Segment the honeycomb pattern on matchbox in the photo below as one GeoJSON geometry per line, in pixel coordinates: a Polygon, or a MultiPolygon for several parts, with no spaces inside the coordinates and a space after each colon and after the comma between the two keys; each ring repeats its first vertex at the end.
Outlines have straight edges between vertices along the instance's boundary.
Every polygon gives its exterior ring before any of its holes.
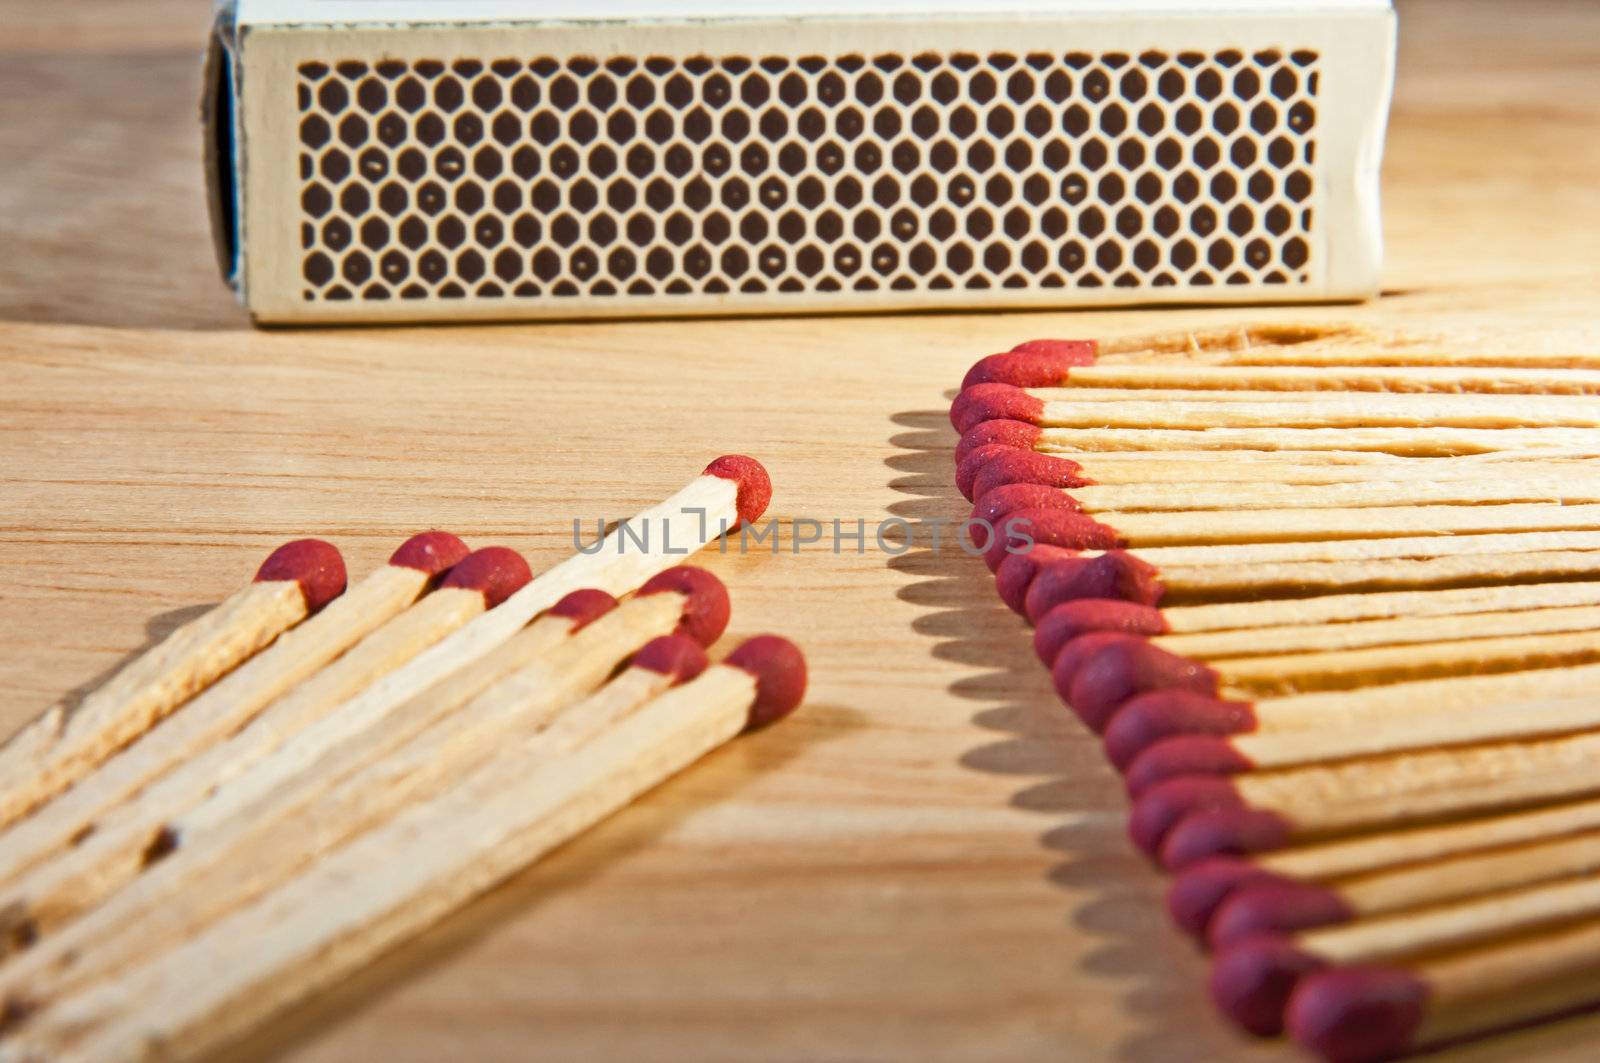
{"type": "Polygon", "coordinates": [[[782,58],[318,62],[298,66],[302,272],[305,300],[646,296],[1063,288],[1305,285],[1311,282],[1317,71],[1315,52],[858,56],[782,58]]]}

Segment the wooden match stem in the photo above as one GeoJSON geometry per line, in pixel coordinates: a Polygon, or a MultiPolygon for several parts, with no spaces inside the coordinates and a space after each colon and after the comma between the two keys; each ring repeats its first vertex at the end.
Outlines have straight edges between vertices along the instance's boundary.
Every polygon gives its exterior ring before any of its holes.
{"type": "Polygon", "coordinates": [[[1075,389],[1190,389],[1283,392],[1305,391],[1442,392],[1568,394],[1600,394],[1600,371],[1567,369],[1441,366],[1248,366],[1148,364],[1093,365],[1072,368],[1065,386],[1075,389]]]}
{"type": "Polygon", "coordinates": [[[1600,549],[1600,531],[1560,531],[1545,532],[1410,536],[1332,540],[1139,548],[1139,558],[1159,568],[1184,565],[1205,566],[1245,565],[1289,561],[1347,561],[1398,558],[1423,559],[1450,556],[1600,549]]]}
{"type": "Polygon", "coordinates": [[[205,614],[177,629],[162,642],[137,658],[72,709],[57,703],[0,747],[0,825],[10,823],[57,795],[193,697],[307,616],[305,597],[297,580],[252,582],[205,614]]]}
{"type": "Polygon", "coordinates": [[[1384,826],[1600,793],[1600,773],[1593,768],[1600,753],[1600,732],[1587,732],[1569,736],[1412,753],[1235,776],[1237,790],[1249,805],[1283,814],[1294,837],[1301,838],[1365,827],[1384,826]]]}
{"type": "Polygon", "coordinates": [[[1325,368],[1434,366],[1451,369],[1474,367],[1497,369],[1515,367],[1550,369],[1600,369],[1600,355],[1581,352],[1500,351],[1488,352],[1415,346],[1401,347],[1375,342],[1331,345],[1321,341],[1336,338],[1334,333],[1302,341],[1287,342],[1269,338],[1269,330],[1252,330],[1247,338],[1228,337],[1219,332],[1194,333],[1194,342],[1185,348],[1175,345],[1138,348],[1126,343],[1101,343],[1102,353],[1095,364],[1121,364],[1138,358],[1134,364],[1177,364],[1183,366],[1314,367],[1325,368]],[[1164,351],[1182,355],[1182,362],[1164,363],[1148,355],[1164,351]]]}
{"type": "Polygon", "coordinates": [[[1418,909],[1358,919],[1349,923],[1305,931],[1293,937],[1298,946],[1333,963],[1348,964],[1394,960],[1430,951],[1468,946],[1493,937],[1504,936],[1563,921],[1600,915],[1600,874],[1588,874],[1418,909]]]}
{"type": "Polygon", "coordinates": [[[1476,613],[1590,605],[1600,601],[1600,582],[1552,582],[1431,590],[1333,594],[1316,597],[1170,607],[1162,609],[1162,617],[1172,635],[1207,632],[1248,631],[1278,627],[1335,624],[1378,619],[1466,615],[1476,613]]]}
{"type": "Polygon", "coordinates": [[[1192,395],[1156,401],[1124,394],[1122,401],[1078,400],[1072,388],[1030,389],[1026,394],[1042,402],[1042,409],[1029,420],[1043,429],[1170,429],[1196,431],[1216,429],[1423,429],[1514,430],[1534,428],[1594,429],[1600,426],[1600,407],[1588,396],[1340,393],[1321,392],[1311,401],[1274,396],[1266,401],[1240,401],[1221,391],[1213,401],[1196,400],[1192,395]]]}
{"type": "MultiPolygon", "coordinates": [[[[1600,702],[1591,695],[1600,677],[1600,665],[1591,664],[1562,668],[1539,667],[1549,660],[1530,649],[1525,665],[1533,670],[1491,675],[1471,674],[1481,665],[1468,654],[1434,666],[1468,673],[1354,690],[1335,690],[1259,700],[1253,705],[1258,729],[1231,737],[1229,744],[1261,770],[1433,747],[1562,733],[1600,727],[1600,702]]],[[[1570,659],[1591,661],[1600,656],[1600,642],[1591,631],[1571,636],[1570,659]]],[[[1395,647],[1393,670],[1407,667],[1398,658],[1406,652],[1423,654],[1423,648],[1395,647]]],[[[1516,662],[1515,649],[1506,646],[1507,661],[1516,662]]],[[[1384,671],[1374,668],[1374,681],[1382,681],[1384,671]]],[[[1416,666],[1412,674],[1427,674],[1426,666],[1416,666]]],[[[1363,680],[1366,673],[1357,672],[1346,679],[1363,680]]],[[[1478,641],[1523,642],[1511,639],[1478,641]]]]}
{"type": "Polygon", "coordinates": [[[141,869],[143,855],[165,823],[178,817],[346,702],[375,681],[485,610],[484,596],[478,589],[447,587],[436,590],[371,634],[331,664],[267,708],[244,729],[181,764],[140,792],[136,799],[108,808],[97,820],[57,823],[62,842],[82,835],[84,840],[0,890],[0,911],[13,904],[31,913],[36,930],[44,930],[116,889],[141,869]]]}
{"type": "MultiPolygon", "coordinates": [[[[1412,458],[1383,455],[1384,462],[1318,462],[1279,460],[1238,460],[1235,453],[1225,461],[1212,458],[1157,460],[1153,453],[1140,451],[1084,457],[1084,475],[1098,487],[1165,484],[1338,484],[1383,481],[1394,483],[1446,483],[1458,481],[1481,481],[1506,473],[1510,461],[1484,461],[1500,455],[1412,458]],[[1146,460],[1105,460],[1137,455],[1146,460]]],[[[1515,473],[1571,480],[1600,475],[1600,458],[1540,456],[1514,462],[1515,473]]],[[[1278,457],[1277,452],[1262,452],[1265,458],[1278,457]]],[[[1294,458],[1306,457],[1300,452],[1292,452],[1294,458]]]]}
{"type": "Polygon", "coordinates": [[[1431,987],[1425,1013],[1413,1042],[1420,1045],[1459,1039],[1469,1035],[1569,1011],[1600,1001],[1600,923],[1593,920],[1535,935],[1529,935],[1407,965],[1431,987]]]}
{"type": "Polygon", "coordinates": [[[10,880],[36,861],[69,846],[74,838],[95,825],[102,814],[252,720],[263,709],[315,674],[340,654],[411,604],[426,590],[430,576],[414,568],[386,564],[365,577],[307,621],[279,637],[276,642],[193,700],[185,707],[28,818],[12,825],[0,838],[0,883],[10,880]]]}
{"type": "Polygon", "coordinates": [[[1600,575],[1600,551],[1546,551],[1513,554],[1449,556],[1423,559],[1381,559],[1372,561],[1268,563],[1246,568],[1223,566],[1165,566],[1158,572],[1169,601],[1179,602],[1205,597],[1260,595],[1272,593],[1299,594],[1321,590],[1388,590],[1397,588],[1571,578],[1600,575]]]}
{"type": "Polygon", "coordinates": [[[1437,826],[1413,827],[1273,851],[1253,858],[1258,866],[1291,877],[1325,881],[1392,868],[1429,866],[1426,862],[1462,854],[1494,849],[1600,829],[1600,799],[1583,799],[1537,809],[1490,815],[1437,826]]]}
{"type": "Polygon", "coordinates": [[[1307,485],[1272,482],[1219,483],[1200,487],[1193,481],[1085,486],[1067,492],[1089,514],[1111,511],[1140,512],[1307,508],[1397,507],[1431,504],[1469,504],[1526,502],[1600,502],[1600,477],[1595,470],[1581,469],[1565,474],[1519,469],[1514,477],[1449,480],[1388,481],[1378,477],[1362,481],[1307,485]]]}
{"type": "Polygon", "coordinates": [[[1175,545],[1272,542],[1484,533],[1600,529],[1600,504],[1509,504],[1501,505],[1426,505],[1361,509],[1280,509],[1203,511],[1200,515],[1166,512],[1131,513],[1112,511],[1095,513],[1095,518],[1115,530],[1129,548],[1175,545]]]}
{"type": "Polygon", "coordinates": [[[1488,429],[1399,427],[1201,427],[1196,429],[1119,427],[1041,428],[1033,449],[1075,458],[1082,454],[1133,451],[1169,452],[1186,451],[1308,451],[1375,452],[1398,456],[1443,457],[1515,451],[1526,457],[1541,457],[1540,451],[1586,451],[1592,455],[1600,445],[1600,438],[1593,429],[1557,427],[1488,429]]]}
{"type": "Polygon", "coordinates": [[[280,885],[312,860],[384,822],[408,805],[430,799],[514,745],[516,766],[530,773],[672,686],[672,677],[646,669],[628,669],[596,691],[621,651],[614,648],[659,634],[658,610],[644,610],[617,610],[606,632],[595,620],[595,637],[575,636],[540,662],[482,694],[455,717],[447,717],[384,759],[353,774],[317,799],[309,827],[293,818],[205,843],[222,847],[187,865],[186,877],[165,880],[161,892],[122,893],[82,922],[40,942],[9,969],[0,970],[0,993],[27,993],[33,999],[56,998],[151,958],[280,885]]]}
{"type": "Polygon", "coordinates": [[[1588,605],[1546,609],[1531,609],[1429,617],[1410,617],[1326,624],[1295,625],[1153,637],[1150,642],[1169,652],[1209,662],[1283,654],[1348,650],[1380,646],[1408,646],[1413,644],[1567,631],[1600,630],[1600,607],[1588,605]]]}
{"type": "Polygon", "coordinates": [[[1357,916],[1372,916],[1414,909],[1600,871],[1600,830],[1570,836],[1532,841],[1492,851],[1469,853],[1423,864],[1369,873],[1340,881],[1334,889],[1357,916]]]}
{"type": "Polygon", "coordinates": [[[188,1056],[213,1049],[269,1015],[328,984],[591,826],[732,738],[744,728],[755,690],[754,677],[726,666],[714,666],[693,681],[668,691],[562,758],[557,769],[535,772],[515,753],[495,758],[439,796],[404,809],[393,821],[325,855],[283,887],[132,969],[36,1014],[11,1036],[11,1052],[67,1059],[92,1059],[116,1054],[129,1045],[160,1043],[165,1051],[188,1056]]]}

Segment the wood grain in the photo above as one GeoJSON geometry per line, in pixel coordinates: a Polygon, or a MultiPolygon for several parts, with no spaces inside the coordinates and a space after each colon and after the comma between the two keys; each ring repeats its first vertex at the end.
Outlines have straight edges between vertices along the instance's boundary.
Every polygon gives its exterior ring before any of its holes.
{"type": "MultiPolygon", "coordinates": [[[[995,599],[983,564],[956,551],[927,551],[933,523],[966,514],[951,482],[948,392],[975,357],[1037,335],[1117,336],[1254,321],[1343,321],[1440,337],[1461,349],[1600,349],[1592,295],[1599,288],[1600,10],[1584,1],[1403,0],[1401,72],[1386,164],[1387,296],[1372,305],[1297,309],[1136,311],[284,332],[251,332],[212,272],[194,122],[206,4],[0,4],[0,533],[0,733],[97,676],[245,580],[262,552],[292,534],[330,537],[359,576],[420,528],[448,527],[478,546],[502,541],[547,566],[570,551],[571,518],[621,517],[674,491],[719,452],[742,449],[769,464],[786,538],[796,521],[909,520],[919,548],[897,557],[826,550],[706,558],[732,589],[735,637],[769,629],[794,636],[812,661],[811,702],[787,725],[734,744],[344,986],[227,1054],[229,1059],[715,1060],[1292,1059],[1286,1049],[1245,1044],[1213,1016],[1203,994],[1203,964],[1160,914],[1162,882],[1124,840],[1122,791],[1093,741],[1056,703],[1019,621],[995,599]]],[[[1589,1059],[1600,1023],[1588,1017],[1456,1049],[1457,1059],[1589,1059]]]]}

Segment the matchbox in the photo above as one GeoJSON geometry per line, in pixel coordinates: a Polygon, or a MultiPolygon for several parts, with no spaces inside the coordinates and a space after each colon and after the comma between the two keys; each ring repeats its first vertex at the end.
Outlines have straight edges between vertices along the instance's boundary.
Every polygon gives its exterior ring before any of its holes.
{"type": "Polygon", "coordinates": [[[205,115],[212,216],[223,273],[260,322],[336,322],[1361,299],[1376,292],[1381,251],[1377,179],[1394,64],[1394,15],[1387,0],[1050,0],[1026,5],[965,0],[869,0],[865,3],[472,0],[444,5],[406,0],[242,0],[219,7],[208,63],[205,115]]]}

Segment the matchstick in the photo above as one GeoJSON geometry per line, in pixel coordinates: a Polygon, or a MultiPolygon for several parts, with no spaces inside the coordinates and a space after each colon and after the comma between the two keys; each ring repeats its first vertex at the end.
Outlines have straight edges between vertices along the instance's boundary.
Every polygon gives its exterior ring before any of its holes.
{"type": "Polygon", "coordinates": [[[1230,745],[1249,766],[1263,768],[1302,762],[1318,741],[1328,741],[1326,759],[1410,747],[1427,732],[1440,738],[1455,731],[1430,730],[1412,717],[1440,706],[1453,713],[1447,728],[1461,728],[1480,739],[1502,735],[1477,733],[1488,721],[1475,720],[1465,711],[1476,694],[1527,705],[1523,712],[1505,714],[1506,735],[1535,733],[1570,720],[1583,727],[1579,707],[1556,703],[1576,693],[1571,684],[1600,677],[1578,666],[1600,658],[1600,632],[1586,630],[1224,660],[1208,665],[1158,648],[1139,636],[1117,633],[1090,633],[1064,645],[1051,668],[1056,689],[1093,730],[1105,732],[1112,762],[1124,768],[1151,744],[1174,735],[1250,735],[1230,745]],[[1135,708],[1139,696],[1160,691],[1178,691],[1227,700],[1225,732],[1210,711],[1148,701],[1135,708]],[[1350,728],[1344,736],[1330,737],[1319,732],[1350,728]]]}
{"type": "Polygon", "coordinates": [[[1600,428],[1600,411],[1589,396],[1426,393],[1399,394],[1322,392],[1311,401],[1275,395],[1259,401],[1242,400],[1227,392],[1215,392],[1212,400],[1176,396],[1159,402],[1140,397],[1140,391],[1126,392],[1122,401],[1079,401],[1073,388],[1024,389],[994,382],[967,387],[951,405],[951,424],[963,434],[987,420],[1017,420],[1045,429],[1115,429],[1204,431],[1218,429],[1431,429],[1508,430],[1538,427],[1578,429],[1600,428]]]}
{"type": "Polygon", "coordinates": [[[1227,777],[1201,776],[1166,780],[1143,792],[1134,805],[1129,832],[1139,846],[1174,871],[1214,855],[1266,851],[1309,838],[1379,825],[1391,826],[1496,809],[1507,810],[1540,802],[1591,796],[1600,791],[1600,777],[1593,769],[1594,758],[1600,754],[1600,734],[1593,731],[1558,737],[1416,752],[1227,777]]]}
{"type": "MultiPolygon", "coordinates": [[[[1034,637],[1035,653],[1047,667],[1053,664],[1062,646],[1078,636],[1101,630],[1150,636],[1167,651],[1203,658],[1235,656],[1242,645],[1262,653],[1344,648],[1413,641],[1406,633],[1420,630],[1462,633],[1443,637],[1471,637],[1470,617],[1480,614],[1562,614],[1566,608],[1585,609],[1600,600],[1600,582],[1558,582],[1433,590],[1354,594],[1171,607],[1162,609],[1114,599],[1081,598],[1062,602],[1050,608],[1038,622],[1034,637]]],[[[1559,621],[1544,626],[1531,618],[1525,631],[1565,629],[1559,621]]]]}
{"type": "MultiPolygon", "coordinates": [[[[317,805],[318,828],[297,845],[269,848],[264,858],[212,865],[208,873],[182,883],[183,904],[155,908],[130,923],[126,915],[96,913],[88,925],[68,926],[60,936],[48,936],[0,972],[0,999],[21,991],[36,999],[57,998],[127,965],[150,958],[183,937],[197,932],[217,913],[245,904],[275,881],[334,845],[329,823],[348,813],[357,787],[375,782],[392,784],[402,770],[389,762],[332,791],[317,805]]],[[[695,678],[710,664],[699,641],[687,635],[660,635],[641,646],[621,672],[592,693],[556,713],[557,701],[549,701],[531,714],[516,707],[519,719],[507,722],[504,739],[524,772],[547,770],[551,762],[678,683],[695,678]]],[[[493,747],[472,750],[472,760],[453,757],[445,773],[436,762],[422,768],[433,775],[433,785],[413,788],[410,803],[449,786],[470,765],[496,755],[493,747]]],[[[382,821],[368,801],[363,817],[343,823],[351,836],[382,821]]],[[[286,824],[259,837],[263,846],[293,831],[292,825],[286,824]]],[[[121,913],[131,913],[137,906],[117,897],[110,902],[121,913]]],[[[418,751],[401,749],[401,763],[409,763],[405,754],[418,751]]]]}
{"type": "Polygon", "coordinates": [[[98,818],[73,817],[46,824],[43,816],[26,824],[35,860],[78,838],[68,851],[17,880],[10,874],[1,896],[21,897],[13,906],[0,899],[0,909],[25,914],[33,933],[39,933],[119,887],[139,871],[148,852],[161,847],[163,826],[334,711],[377,680],[486,609],[495,607],[531,577],[523,558],[504,547],[490,547],[468,555],[453,566],[438,589],[373,632],[338,659],[262,711],[249,726],[178,765],[146,786],[135,799],[114,806],[104,801],[98,818]]]}
{"type": "Polygon", "coordinates": [[[1058,367],[1015,361],[1008,363],[996,362],[981,373],[970,374],[963,388],[979,383],[1000,383],[1022,388],[1069,388],[1075,390],[1157,391],[1162,390],[1270,392],[1316,392],[1600,394],[1600,372],[1593,369],[1547,368],[1541,366],[1485,367],[1430,365],[1389,366],[1377,365],[1227,365],[1140,363],[1065,365],[1058,367]]]}
{"type": "Polygon", "coordinates": [[[1525,553],[1381,559],[1362,561],[1313,561],[1266,563],[1250,567],[1217,566],[1166,566],[1158,570],[1127,551],[1112,550],[1073,556],[1050,555],[1051,561],[1024,575],[1028,582],[1021,590],[1024,614],[1035,624],[1059,603],[1086,598],[1116,598],[1147,605],[1283,594],[1292,597],[1343,590],[1392,591],[1403,588],[1568,579],[1600,575],[1598,551],[1530,551],[1525,553]]]}
{"type": "Polygon", "coordinates": [[[1317,950],[1338,962],[1366,961],[1379,955],[1371,951],[1345,952],[1347,948],[1369,949],[1377,939],[1400,943],[1398,935],[1371,932],[1375,924],[1366,921],[1565,880],[1600,872],[1600,830],[1557,838],[1530,841],[1487,852],[1475,852],[1423,864],[1373,872],[1324,885],[1290,879],[1257,882],[1238,889],[1219,907],[1207,928],[1207,943],[1217,951],[1262,934],[1287,936],[1328,927],[1363,926],[1360,934],[1328,938],[1328,951],[1317,950]]]}
{"type": "Polygon", "coordinates": [[[281,545],[260,566],[253,581],[202,616],[176,629],[167,638],[126,666],[74,708],[57,703],[0,747],[0,826],[9,823],[56,796],[228,672],[343,592],[346,581],[344,562],[335,547],[319,540],[303,539],[281,545]]]}
{"type": "Polygon", "coordinates": [[[1600,830],[1600,799],[1588,798],[1522,811],[1481,816],[1444,824],[1395,829],[1253,854],[1248,857],[1218,856],[1190,865],[1174,880],[1167,897],[1167,908],[1175,923],[1197,937],[1207,934],[1214,915],[1236,894],[1255,885],[1287,886],[1344,884],[1365,881],[1380,882],[1387,873],[1396,876],[1386,888],[1388,897],[1400,894],[1412,875],[1431,880],[1430,867],[1454,859],[1483,859],[1484,864],[1467,875],[1449,875],[1439,881],[1439,889],[1469,889],[1481,881],[1490,889],[1519,884],[1519,876],[1549,866],[1548,860],[1524,855],[1523,848],[1548,844],[1557,849],[1570,837],[1600,830]]]}
{"type": "Polygon", "coordinates": [[[290,883],[123,973],[60,1002],[13,997],[11,1010],[28,1014],[8,1035],[8,1049],[20,1055],[95,1057],[158,1042],[166,1052],[192,1055],[215,1047],[433,923],[451,910],[603,819],[748,728],[765,725],[789,713],[803,698],[806,668],[798,650],[781,639],[765,636],[748,642],[695,679],[667,691],[565,755],[551,770],[531,772],[511,748],[434,798],[408,807],[391,822],[321,857],[290,883]]]}
{"type": "MultiPolygon", "coordinates": [[[[167,822],[162,831],[171,851],[51,942],[58,948],[94,956],[83,963],[112,964],[115,956],[145,954],[188,932],[173,925],[174,919],[191,930],[285,879],[309,858],[386,819],[407,802],[423,800],[493,756],[512,735],[542,729],[561,711],[599,687],[618,664],[651,638],[676,631],[708,644],[720,635],[729,618],[728,594],[718,579],[703,570],[681,566],[656,575],[634,598],[595,618],[527,666],[503,678],[460,707],[423,699],[375,721],[346,707],[309,728],[185,814],[167,822]],[[113,941],[131,941],[124,954],[113,941]]],[[[88,898],[64,890],[45,896],[11,898],[5,906],[40,932],[48,932],[80,914],[88,898]]]]}
{"type": "Polygon", "coordinates": [[[1445,1043],[1587,1007],[1600,999],[1600,922],[1591,919],[1532,935],[1512,938],[1478,948],[1391,966],[1338,967],[1309,976],[1290,1000],[1286,1022],[1291,1035],[1301,1045],[1329,1060],[1358,1063],[1392,1058],[1429,1045],[1445,1043]]]}

